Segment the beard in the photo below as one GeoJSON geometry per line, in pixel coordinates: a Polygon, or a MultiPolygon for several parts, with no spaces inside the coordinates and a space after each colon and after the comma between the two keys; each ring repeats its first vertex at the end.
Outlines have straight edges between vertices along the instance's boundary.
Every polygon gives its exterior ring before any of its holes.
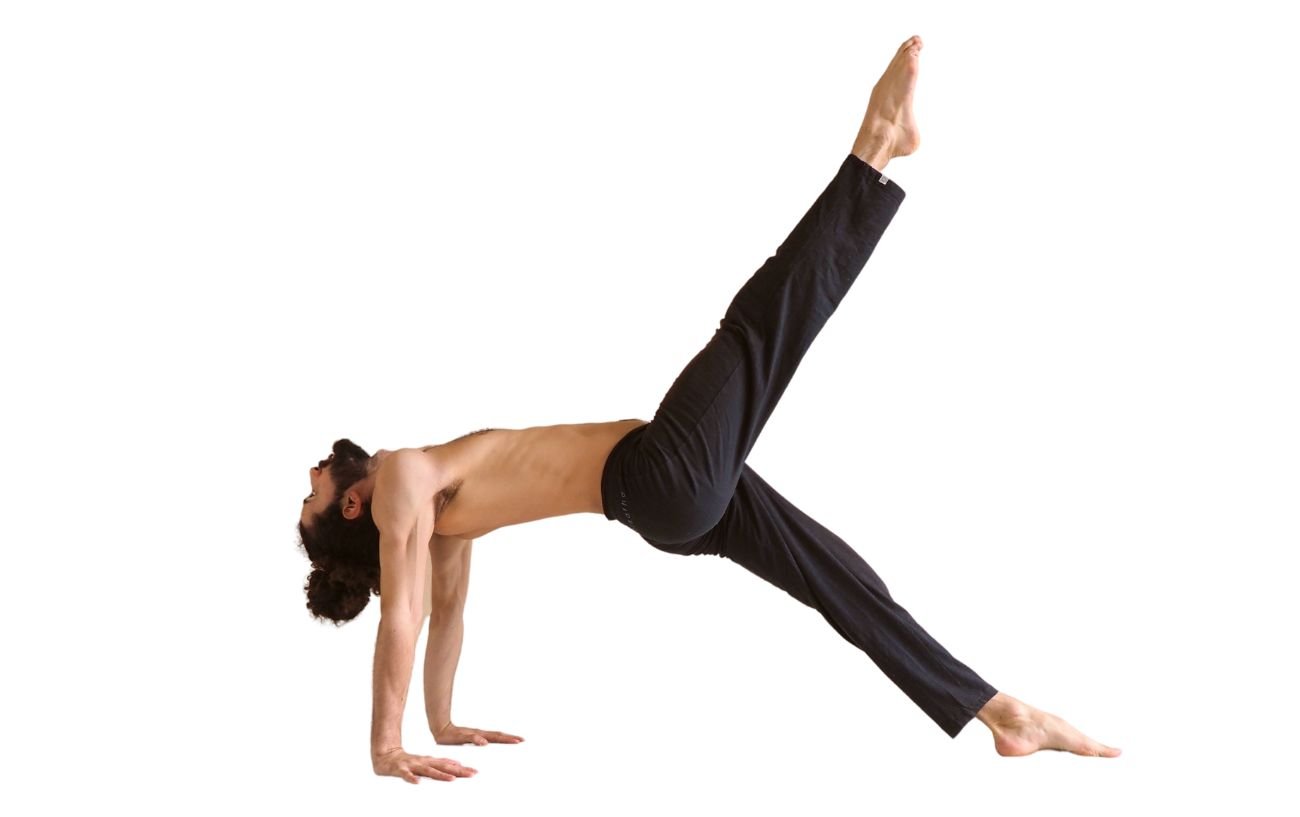
{"type": "Polygon", "coordinates": [[[333,459],[330,464],[331,475],[337,494],[341,496],[344,491],[367,476],[370,456],[365,450],[348,439],[341,439],[334,442],[332,449],[333,459]]]}

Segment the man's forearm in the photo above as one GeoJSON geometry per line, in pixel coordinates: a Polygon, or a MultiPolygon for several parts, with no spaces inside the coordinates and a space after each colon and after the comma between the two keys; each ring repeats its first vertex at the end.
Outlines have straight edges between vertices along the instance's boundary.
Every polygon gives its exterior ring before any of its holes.
{"type": "Polygon", "coordinates": [[[430,615],[424,671],[425,703],[429,727],[434,734],[451,720],[451,702],[454,679],[463,641],[463,607],[453,607],[440,611],[436,610],[430,615]]]}
{"type": "Polygon", "coordinates": [[[402,746],[401,729],[403,713],[410,681],[416,640],[419,630],[419,620],[403,619],[390,616],[380,620],[375,649],[373,682],[374,702],[372,712],[371,750],[372,758],[391,749],[402,746]]]}

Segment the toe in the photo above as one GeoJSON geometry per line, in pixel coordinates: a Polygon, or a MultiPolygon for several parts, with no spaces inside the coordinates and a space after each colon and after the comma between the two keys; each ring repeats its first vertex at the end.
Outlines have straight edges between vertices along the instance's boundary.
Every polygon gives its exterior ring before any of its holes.
{"type": "Polygon", "coordinates": [[[1086,754],[1101,757],[1110,756],[1111,751],[1110,748],[1094,741],[1090,741],[1084,745],[1086,754]]]}

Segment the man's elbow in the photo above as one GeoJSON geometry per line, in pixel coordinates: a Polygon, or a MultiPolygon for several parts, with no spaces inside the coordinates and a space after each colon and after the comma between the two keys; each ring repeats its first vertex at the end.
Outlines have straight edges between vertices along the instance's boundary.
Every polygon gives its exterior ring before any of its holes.
{"type": "Polygon", "coordinates": [[[430,607],[427,613],[430,627],[447,626],[458,623],[463,619],[464,599],[464,598],[437,599],[430,607]]]}
{"type": "Polygon", "coordinates": [[[411,626],[418,630],[422,625],[427,614],[423,614],[420,606],[412,600],[393,600],[392,603],[383,604],[381,596],[381,624],[386,623],[395,626],[411,626]]]}

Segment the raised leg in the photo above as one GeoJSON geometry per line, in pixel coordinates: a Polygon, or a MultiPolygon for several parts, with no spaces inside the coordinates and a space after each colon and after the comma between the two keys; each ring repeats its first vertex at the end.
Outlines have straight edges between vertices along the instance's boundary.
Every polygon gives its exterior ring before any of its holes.
{"type": "Polygon", "coordinates": [[[712,528],[724,511],[740,477],[743,465],[808,349],[853,284],[904,199],[905,192],[879,171],[891,157],[912,152],[919,141],[910,108],[921,41],[913,36],[901,46],[875,87],[852,153],[843,159],[837,172],[787,238],[736,293],[708,344],[691,360],[669,388],[651,420],[635,441],[635,454],[647,464],[640,470],[654,473],[625,488],[627,505],[624,522],[636,503],[636,530],[652,539],[667,543],[686,541],[712,528]]]}
{"type": "Polygon", "coordinates": [[[641,494],[641,519],[658,524],[650,533],[662,541],[682,540],[699,535],[716,523],[736,486],[743,464],[811,344],[848,291],[904,197],[903,191],[853,155],[846,156],[834,178],[782,245],[736,294],[713,336],[673,382],[642,435],[640,445],[653,449],[664,461],[660,473],[674,477],[641,494]]]}

